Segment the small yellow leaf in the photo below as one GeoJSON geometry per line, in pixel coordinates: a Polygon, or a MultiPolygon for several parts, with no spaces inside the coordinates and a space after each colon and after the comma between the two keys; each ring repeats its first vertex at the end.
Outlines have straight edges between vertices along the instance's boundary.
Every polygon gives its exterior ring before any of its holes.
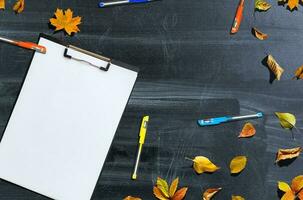
{"type": "Polygon", "coordinates": [[[13,9],[16,13],[20,13],[24,10],[25,4],[24,0],[17,0],[13,7],[13,9]]]}
{"type": "Polygon", "coordinates": [[[79,24],[81,24],[81,17],[77,16],[78,17],[73,17],[73,11],[72,13],[71,9],[67,9],[63,15],[63,10],[59,9],[57,9],[55,13],[55,17],[57,18],[51,18],[50,21],[51,25],[55,27],[56,27],[55,31],[63,30],[69,35],[73,34],[71,33],[76,33],[80,31],[80,30],[78,27],[79,24]]]}
{"type": "Polygon", "coordinates": [[[302,190],[303,186],[303,175],[301,175],[296,177],[292,180],[291,189],[292,189],[294,193],[297,193],[302,190]]]}
{"type": "Polygon", "coordinates": [[[179,178],[176,178],[171,184],[170,188],[169,189],[169,196],[172,197],[173,197],[177,189],[179,182],[179,178]]]}
{"type": "Polygon", "coordinates": [[[296,118],[293,114],[289,113],[281,113],[277,112],[275,113],[278,118],[279,118],[281,126],[286,129],[291,129],[295,127],[296,123],[296,118]]]}
{"type": "Polygon", "coordinates": [[[157,199],[158,198],[160,200],[169,200],[169,199],[165,197],[159,188],[155,187],[153,189],[153,193],[157,199]]]}
{"type": "Polygon", "coordinates": [[[278,185],[279,190],[284,191],[282,192],[286,192],[292,189],[290,187],[286,182],[280,181],[279,180],[278,185]]]}
{"type": "Polygon", "coordinates": [[[293,78],[302,79],[303,79],[303,65],[301,66],[300,67],[296,69],[295,73],[295,77],[293,78]]]}
{"type": "Polygon", "coordinates": [[[277,155],[276,162],[278,162],[282,160],[290,159],[295,158],[299,156],[302,150],[301,146],[296,148],[288,149],[279,149],[277,155]]]}
{"type": "Polygon", "coordinates": [[[246,200],[241,196],[236,196],[232,195],[232,200],[246,200]]]}
{"type": "Polygon", "coordinates": [[[0,9],[5,9],[5,0],[0,0],[0,9]]]}
{"type": "Polygon", "coordinates": [[[255,9],[259,11],[266,11],[270,9],[271,7],[271,5],[265,1],[263,0],[255,0],[255,9]]]}
{"type": "Polygon", "coordinates": [[[184,199],[185,195],[186,195],[188,188],[186,187],[184,187],[180,189],[174,194],[174,196],[170,199],[175,200],[180,200],[184,199]]]}
{"type": "Polygon", "coordinates": [[[136,197],[128,196],[123,199],[124,200],[141,200],[143,199],[136,197]]]}
{"type": "Polygon", "coordinates": [[[230,169],[232,174],[236,174],[241,172],[246,166],[247,160],[246,156],[238,156],[234,158],[233,158],[230,164],[230,169]]]}
{"type": "Polygon", "coordinates": [[[209,172],[211,173],[216,171],[221,168],[218,167],[210,161],[207,157],[202,156],[198,156],[196,157],[192,160],[193,162],[193,167],[195,171],[199,174],[201,174],[205,172],[209,172]]]}
{"type": "Polygon", "coordinates": [[[162,180],[159,176],[157,179],[157,188],[159,188],[164,196],[168,198],[169,196],[169,187],[167,183],[163,178],[162,180]]]}
{"type": "Polygon", "coordinates": [[[253,27],[252,30],[254,36],[260,40],[266,40],[268,37],[268,35],[264,33],[257,29],[258,28],[253,27]]]}
{"type": "Polygon", "coordinates": [[[209,200],[218,192],[223,188],[209,188],[211,189],[207,189],[203,194],[203,200],[209,200]]]}
{"type": "Polygon", "coordinates": [[[256,130],[253,125],[254,124],[248,123],[246,123],[242,129],[242,130],[239,136],[237,137],[241,138],[245,138],[254,136],[256,132],[256,130]]]}
{"type": "Polygon", "coordinates": [[[277,62],[273,57],[272,55],[268,55],[267,59],[267,63],[268,67],[275,75],[277,80],[280,80],[282,75],[284,72],[284,70],[277,62]]]}

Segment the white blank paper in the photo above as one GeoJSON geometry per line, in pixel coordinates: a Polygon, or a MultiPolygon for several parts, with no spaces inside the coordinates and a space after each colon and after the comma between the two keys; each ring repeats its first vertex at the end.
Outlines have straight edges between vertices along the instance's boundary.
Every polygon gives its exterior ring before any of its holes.
{"type": "Polygon", "coordinates": [[[95,68],[87,64],[63,57],[65,46],[41,37],[39,44],[47,47],[47,54],[35,54],[1,142],[0,147],[0,178],[21,186],[54,199],[61,200],[89,200],[92,194],[104,163],[119,122],[137,77],[137,72],[112,64],[107,72],[95,68]]]}

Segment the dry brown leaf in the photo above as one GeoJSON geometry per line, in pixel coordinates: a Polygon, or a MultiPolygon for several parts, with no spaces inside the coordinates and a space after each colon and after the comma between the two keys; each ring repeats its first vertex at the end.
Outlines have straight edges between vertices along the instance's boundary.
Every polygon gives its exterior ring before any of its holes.
{"type": "Polygon", "coordinates": [[[210,161],[207,157],[201,156],[197,156],[193,159],[187,158],[186,159],[193,161],[193,167],[195,171],[199,174],[201,174],[205,172],[207,172],[211,173],[216,171],[221,168],[218,167],[210,161]]]}
{"type": "Polygon", "coordinates": [[[174,194],[174,196],[170,199],[175,200],[180,200],[184,199],[185,195],[186,195],[188,188],[186,187],[184,187],[180,189],[174,194]]]}
{"type": "Polygon", "coordinates": [[[239,136],[237,137],[242,138],[246,138],[254,136],[256,134],[256,130],[253,125],[254,124],[248,123],[246,123],[242,129],[242,130],[239,136]]]}
{"type": "Polygon", "coordinates": [[[25,4],[24,0],[17,0],[13,7],[13,10],[17,13],[19,14],[20,13],[24,10],[25,4]]]}
{"type": "Polygon", "coordinates": [[[284,70],[277,62],[273,57],[272,55],[268,55],[267,60],[267,64],[269,68],[275,75],[277,80],[280,80],[282,75],[284,71],[284,70]]]}
{"type": "Polygon", "coordinates": [[[303,175],[300,175],[296,177],[292,180],[292,183],[290,187],[286,182],[279,181],[278,184],[278,189],[283,192],[284,192],[284,194],[281,199],[282,200],[295,200],[297,196],[300,200],[302,200],[303,194],[303,175]]]}
{"type": "Polygon", "coordinates": [[[268,37],[268,35],[264,33],[257,29],[258,28],[253,27],[252,30],[253,33],[255,37],[259,39],[260,40],[266,40],[268,37]]]}
{"type": "Polygon", "coordinates": [[[177,191],[177,189],[179,182],[179,178],[174,179],[169,187],[166,181],[165,180],[158,177],[157,180],[157,187],[156,185],[153,189],[153,192],[156,198],[157,198],[160,200],[181,200],[185,197],[187,190],[187,188],[185,187],[177,191]]]}
{"type": "Polygon", "coordinates": [[[61,9],[57,9],[55,13],[55,17],[57,18],[51,18],[50,20],[51,26],[52,24],[55,28],[56,27],[55,31],[63,30],[69,35],[73,34],[71,33],[76,33],[80,31],[80,30],[78,27],[79,24],[81,24],[81,17],[77,16],[78,17],[73,17],[73,13],[71,9],[67,9],[63,15],[63,10],[61,9]]]}
{"type": "Polygon", "coordinates": [[[143,199],[136,197],[128,196],[123,199],[124,200],[141,200],[143,199]]]}
{"type": "Polygon", "coordinates": [[[276,162],[278,162],[282,160],[290,159],[295,158],[299,156],[302,150],[301,146],[296,148],[288,149],[279,149],[277,155],[276,162]]]}
{"type": "Polygon", "coordinates": [[[5,0],[0,0],[0,9],[5,9],[5,0]]]}
{"type": "Polygon", "coordinates": [[[303,79],[303,64],[302,66],[296,69],[295,73],[295,77],[293,78],[302,79],[303,79]]]}
{"type": "Polygon", "coordinates": [[[209,188],[211,189],[207,189],[203,194],[203,200],[209,200],[218,192],[223,188],[209,188]]]}
{"type": "Polygon", "coordinates": [[[236,196],[232,195],[232,200],[246,200],[241,196],[236,196]]]}
{"type": "Polygon", "coordinates": [[[236,174],[241,172],[241,171],[245,169],[247,162],[247,157],[245,156],[238,156],[234,158],[233,158],[230,164],[230,170],[232,174],[236,174]]]}

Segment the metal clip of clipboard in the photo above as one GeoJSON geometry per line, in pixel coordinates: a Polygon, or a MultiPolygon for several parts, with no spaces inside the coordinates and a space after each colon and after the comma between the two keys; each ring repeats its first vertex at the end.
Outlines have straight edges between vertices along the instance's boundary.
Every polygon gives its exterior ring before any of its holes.
{"type": "Polygon", "coordinates": [[[104,71],[108,71],[111,64],[111,59],[91,52],[77,47],[72,45],[68,45],[64,52],[64,57],[75,60],[77,61],[86,63],[92,66],[104,71]],[[71,49],[85,54],[101,60],[107,62],[107,63],[106,67],[96,65],[89,61],[83,60],[85,59],[80,59],[76,57],[72,56],[68,53],[69,49],[71,49]]]}

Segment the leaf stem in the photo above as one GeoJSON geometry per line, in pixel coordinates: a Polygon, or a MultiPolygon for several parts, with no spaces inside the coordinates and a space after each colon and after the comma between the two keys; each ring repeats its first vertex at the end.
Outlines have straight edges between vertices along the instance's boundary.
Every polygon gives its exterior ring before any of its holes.
{"type": "Polygon", "coordinates": [[[184,158],[187,160],[193,161],[193,159],[186,157],[184,158]]]}

